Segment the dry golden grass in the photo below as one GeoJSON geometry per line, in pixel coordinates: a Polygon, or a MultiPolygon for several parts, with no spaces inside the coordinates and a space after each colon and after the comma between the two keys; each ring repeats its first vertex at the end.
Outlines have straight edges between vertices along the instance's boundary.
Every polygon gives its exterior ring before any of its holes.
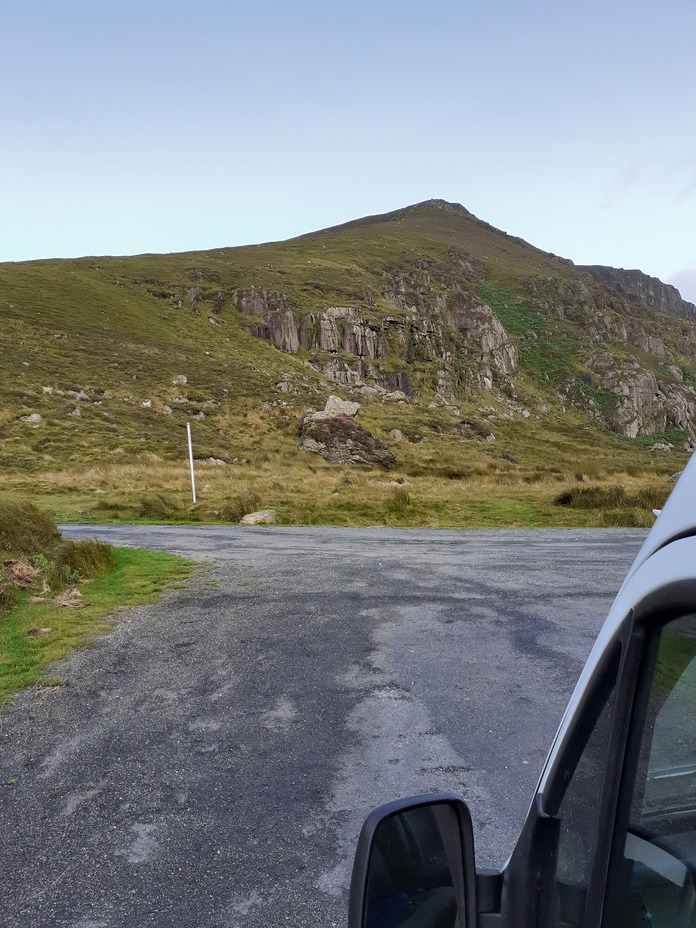
{"type": "Polygon", "coordinates": [[[375,525],[450,527],[649,525],[653,519],[647,502],[669,492],[669,476],[685,465],[687,454],[656,455],[639,444],[582,425],[587,421],[577,414],[512,422],[499,415],[489,423],[476,406],[425,408],[421,405],[364,402],[358,421],[389,446],[399,461],[393,470],[332,465],[319,457],[297,451],[297,427],[301,408],[263,406],[251,401],[225,423],[225,448],[203,444],[197,426],[193,426],[196,455],[225,458],[225,465],[196,462],[197,505],[192,504],[185,444],[178,460],[149,451],[102,454],[98,461],[34,459],[32,471],[5,467],[0,496],[32,498],[51,510],[60,521],[238,521],[243,509],[275,508],[282,524],[375,525]],[[560,493],[590,486],[608,488],[585,507],[553,505],[560,493]],[[473,439],[462,430],[461,421],[477,421],[496,432],[495,442],[473,439]],[[409,439],[397,441],[391,432],[397,428],[409,439]]]}
{"type": "MultiPolygon", "coordinates": [[[[667,475],[645,471],[611,474],[592,469],[591,493],[587,494],[587,474],[579,470],[549,472],[540,467],[529,469],[502,461],[500,466],[460,462],[457,468],[445,453],[433,462],[419,460],[388,472],[378,469],[331,465],[316,456],[261,452],[253,461],[222,465],[196,463],[197,505],[192,504],[188,463],[163,461],[150,454],[132,462],[46,472],[33,477],[33,496],[62,520],[95,521],[238,521],[244,513],[259,508],[276,508],[281,524],[378,525],[442,527],[648,526],[654,521],[647,502],[664,499],[672,486],[667,475]],[[557,505],[562,495],[581,500],[580,505],[557,505]]],[[[16,476],[8,481],[5,495],[26,491],[26,480],[16,476]]]]}

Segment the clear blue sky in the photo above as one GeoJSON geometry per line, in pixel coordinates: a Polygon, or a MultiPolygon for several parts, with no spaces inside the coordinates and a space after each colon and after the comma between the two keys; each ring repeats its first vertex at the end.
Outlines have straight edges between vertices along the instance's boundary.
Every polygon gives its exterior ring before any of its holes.
{"type": "Polygon", "coordinates": [[[696,1],[586,0],[582,3],[540,0],[424,0],[257,1],[215,0],[3,0],[2,9],[0,192],[0,261],[41,257],[176,251],[276,240],[434,197],[460,202],[481,218],[540,247],[580,262],[632,267],[677,283],[685,296],[696,302],[696,1]]]}

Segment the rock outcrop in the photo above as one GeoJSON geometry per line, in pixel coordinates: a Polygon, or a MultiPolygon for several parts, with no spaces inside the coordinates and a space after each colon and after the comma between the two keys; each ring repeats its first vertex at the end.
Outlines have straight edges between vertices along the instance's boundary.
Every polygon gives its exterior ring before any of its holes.
{"type": "Polygon", "coordinates": [[[355,422],[352,417],[359,411],[359,404],[345,401],[333,395],[329,398],[323,411],[308,410],[301,419],[299,431],[298,446],[300,450],[319,455],[331,463],[342,464],[363,464],[388,468],[396,464],[396,458],[384,444],[367,430],[355,422]]]}
{"type": "Polygon", "coordinates": [[[490,390],[498,379],[503,381],[518,368],[518,350],[494,312],[474,291],[477,269],[460,255],[453,255],[452,263],[442,267],[422,260],[411,271],[380,274],[381,309],[376,306],[375,290],[367,288],[364,306],[328,306],[320,311],[304,312],[279,292],[253,287],[232,292],[233,303],[248,319],[245,330],[253,336],[269,340],[282,352],[297,353],[301,348],[310,353],[316,368],[336,381],[356,386],[373,385],[411,395],[413,388],[409,365],[420,362],[440,364],[431,386],[447,400],[466,395],[473,390],[490,390]],[[399,358],[405,370],[395,372],[383,363],[388,358],[399,358]],[[386,303],[396,311],[383,311],[386,303]]]}
{"type": "MultiPolygon", "coordinates": [[[[234,291],[231,299],[247,319],[246,331],[288,353],[309,352],[311,365],[327,377],[380,399],[403,401],[426,388],[437,393],[445,402],[453,403],[495,388],[512,391],[519,372],[521,353],[543,352],[537,333],[531,329],[514,340],[492,307],[479,295],[480,267],[454,250],[445,265],[422,259],[402,270],[383,271],[366,292],[362,305],[333,305],[306,313],[277,291],[253,287],[234,291]]],[[[564,276],[529,279],[526,284],[527,307],[538,320],[548,319],[576,327],[589,351],[586,376],[579,369],[572,375],[554,368],[553,355],[545,379],[555,385],[560,397],[610,429],[628,437],[659,433],[670,427],[683,429],[692,439],[696,437],[696,393],[685,381],[675,358],[675,346],[696,357],[696,308],[681,299],[676,289],[638,272],[586,267],[589,276],[564,276]],[[646,363],[628,365],[606,347],[615,341],[659,362],[662,374],[646,363]]]]}
{"type": "Polygon", "coordinates": [[[351,418],[356,416],[360,409],[360,403],[343,400],[339,397],[330,394],[325,406],[324,413],[330,415],[346,415],[351,418]]]}
{"type": "Polygon", "coordinates": [[[639,270],[631,270],[594,265],[592,266],[579,266],[578,270],[584,270],[602,283],[609,286],[631,300],[637,301],[642,306],[672,315],[678,318],[696,322],[696,305],[683,299],[677,288],[658,279],[645,274],[639,270]]]}
{"type": "Polygon", "coordinates": [[[310,413],[301,420],[298,445],[300,450],[318,454],[331,463],[348,465],[361,464],[389,468],[397,462],[392,452],[377,438],[349,417],[344,415],[332,416],[310,413]]]}
{"type": "Polygon", "coordinates": [[[565,380],[560,389],[561,396],[613,431],[631,438],[658,433],[672,427],[684,430],[692,441],[696,436],[696,391],[685,380],[686,367],[677,362],[696,355],[696,324],[668,309],[666,303],[659,308],[619,294],[618,290],[604,285],[546,278],[527,282],[531,306],[545,316],[576,327],[586,346],[595,346],[579,359],[587,372],[578,367],[573,374],[555,371],[556,381],[565,380]]]}
{"type": "Polygon", "coordinates": [[[681,370],[671,371],[672,380],[658,378],[652,371],[641,368],[637,363],[619,363],[613,355],[605,351],[591,355],[585,359],[587,368],[599,375],[599,389],[612,400],[600,413],[595,404],[587,410],[593,417],[602,420],[611,430],[630,438],[663,432],[668,428],[681,429],[693,439],[696,435],[696,392],[691,386],[680,381],[681,370]]]}

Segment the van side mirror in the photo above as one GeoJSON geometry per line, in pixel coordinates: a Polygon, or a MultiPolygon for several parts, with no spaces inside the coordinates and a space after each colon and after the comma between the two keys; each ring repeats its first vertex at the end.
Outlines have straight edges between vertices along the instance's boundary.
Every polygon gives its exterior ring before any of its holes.
{"type": "Polygon", "coordinates": [[[471,817],[465,802],[452,794],[437,794],[401,800],[377,808],[366,819],[358,841],[351,883],[348,928],[455,928],[476,928],[474,841],[471,817]]]}

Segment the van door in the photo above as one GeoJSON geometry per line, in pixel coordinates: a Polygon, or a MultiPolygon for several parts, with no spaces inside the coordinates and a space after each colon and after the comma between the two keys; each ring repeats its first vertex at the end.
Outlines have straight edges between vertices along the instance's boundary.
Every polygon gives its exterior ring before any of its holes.
{"type": "Polygon", "coordinates": [[[606,882],[603,925],[615,928],[692,928],[696,923],[696,619],[695,613],[676,619],[656,630],[647,644],[641,670],[621,781],[606,882]]]}
{"type": "MultiPolygon", "coordinates": [[[[560,756],[550,783],[538,794],[517,847],[502,876],[501,907],[490,924],[572,928],[696,928],[696,599],[693,591],[686,596],[694,611],[665,619],[673,609],[637,608],[604,656],[610,656],[585,705],[577,708],[564,756],[560,756]],[[579,756],[571,759],[574,744],[579,756]]],[[[665,594],[684,597],[684,585],[665,594]]]]}

